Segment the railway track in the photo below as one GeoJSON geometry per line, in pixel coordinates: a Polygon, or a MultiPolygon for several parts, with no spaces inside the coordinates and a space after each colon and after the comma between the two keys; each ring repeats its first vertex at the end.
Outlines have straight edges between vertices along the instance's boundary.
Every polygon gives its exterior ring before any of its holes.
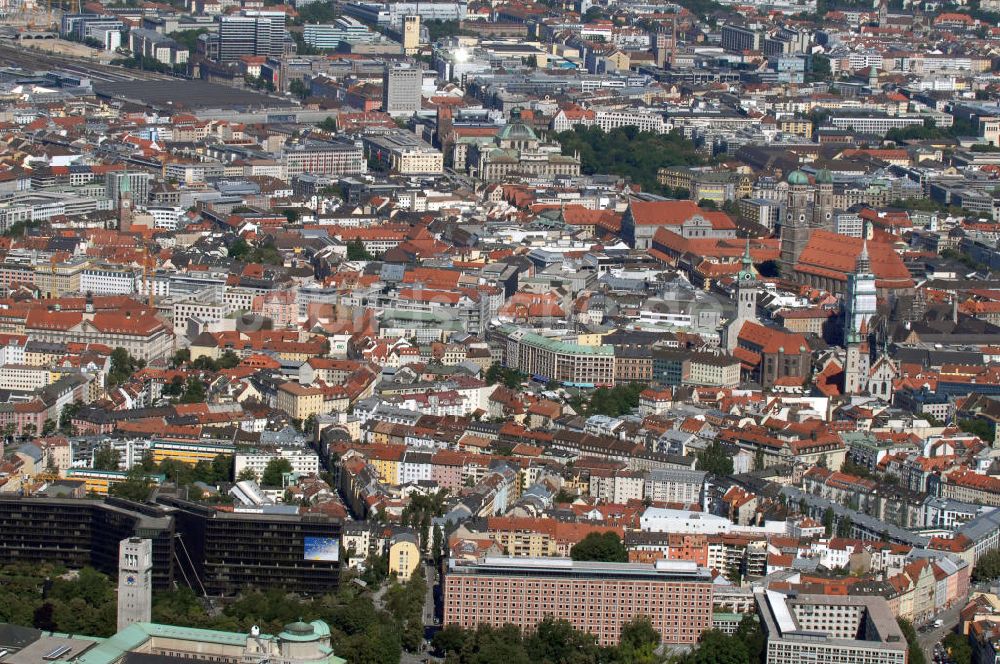
{"type": "Polygon", "coordinates": [[[177,80],[175,77],[156,72],[138,71],[112,65],[83,61],[53,54],[24,49],[0,42],[0,66],[21,68],[28,72],[34,72],[47,70],[64,72],[89,78],[96,81],[115,82],[169,80],[177,80]]]}

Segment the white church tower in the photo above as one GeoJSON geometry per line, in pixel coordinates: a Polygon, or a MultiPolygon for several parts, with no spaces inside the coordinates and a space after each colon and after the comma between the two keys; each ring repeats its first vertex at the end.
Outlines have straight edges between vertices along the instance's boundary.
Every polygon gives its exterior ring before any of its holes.
{"type": "Polygon", "coordinates": [[[132,537],[121,541],[119,551],[118,603],[117,612],[117,628],[119,632],[135,622],[151,622],[152,585],[152,540],[132,537]]]}
{"type": "Polygon", "coordinates": [[[745,322],[756,320],[757,302],[760,286],[750,253],[750,243],[748,238],[745,251],[741,261],[741,269],[737,274],[735,287],[736,313],[735,317],[724,329],[724,336],[725,348],[730,354],[737,347],[739,334],[745,322]]]}

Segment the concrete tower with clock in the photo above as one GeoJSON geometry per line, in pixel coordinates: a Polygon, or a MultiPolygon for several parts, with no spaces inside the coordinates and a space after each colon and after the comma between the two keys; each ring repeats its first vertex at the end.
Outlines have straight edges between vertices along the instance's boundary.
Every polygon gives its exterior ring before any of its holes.
{"type": "Polygon", "coordinates": [[[117,612],[117,627],[119,632],[136,622],[150,622],[151,616],[152,578],[152,540],[132,537],[121,541],[119,551],[118,603],[117,612]]]}

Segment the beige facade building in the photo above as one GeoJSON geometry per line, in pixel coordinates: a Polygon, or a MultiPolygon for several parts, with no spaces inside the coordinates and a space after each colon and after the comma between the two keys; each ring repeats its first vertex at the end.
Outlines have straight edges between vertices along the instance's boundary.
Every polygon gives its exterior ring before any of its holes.
{"type": "Polygon", "coordinates": [[[311,415],[319,415],[324,413],[324,398],[323,391],[318,388],[305,387],[296,382],[287,382],[278,387],[277,394],[277,408],[285,412],[294,419],[305,420],[311,415]]]}
{"type": "Polygon", "coordinates": [[[403,131],[396,131],[389,134],[365,136],[363,140],[368,157],[388,168],[391,171],[403,175],[438,174],[443,172],[443,153],[411,133],[403,131]]]}
{"type": "Polygon", "coordinates": [[[388,558],[389,572],[396,574],[398,580],[403,583],[408,582],[420,565],[420,552],[417,537],[410,533],[401,533],[393,536],[388,547],[388,558]]]}
{"type": "Polygon", "coordinates": [[[558,145],[542,144],[533,130],[521,122],[518,115],[512,114],[511,122],[502,129],[496,137],[493,145],[473,145],[470,149],[469,161],[476,176],[485,181],[492,182],[503,181],[509,174],[527,177],[550,178],[560,175],[576,176],[580,174],[580,160],[578,156],[563,155],[558,145]]]}

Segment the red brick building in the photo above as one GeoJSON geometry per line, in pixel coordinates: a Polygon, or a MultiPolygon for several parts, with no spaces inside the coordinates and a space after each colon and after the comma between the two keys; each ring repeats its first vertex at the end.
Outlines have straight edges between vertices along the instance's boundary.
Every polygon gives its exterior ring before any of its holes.
{"type": "Polygon", "coordinates": [[[562,558],[486,557],[474,563],[459,564],[453,560],[444,582],[444,623],[471,629],[483,623],[498,627],[511,623],[528,632],[548,615],[569,621],[575,628],[594,634],[602,645],[613,645],[619,642],[621,626],[637,616],[648,616],[665,644],[694,644],[704,630],[712,628],[713,585],[709,570],[689,561],[663,560],[652,564],[583,562],[562,558]]]}

